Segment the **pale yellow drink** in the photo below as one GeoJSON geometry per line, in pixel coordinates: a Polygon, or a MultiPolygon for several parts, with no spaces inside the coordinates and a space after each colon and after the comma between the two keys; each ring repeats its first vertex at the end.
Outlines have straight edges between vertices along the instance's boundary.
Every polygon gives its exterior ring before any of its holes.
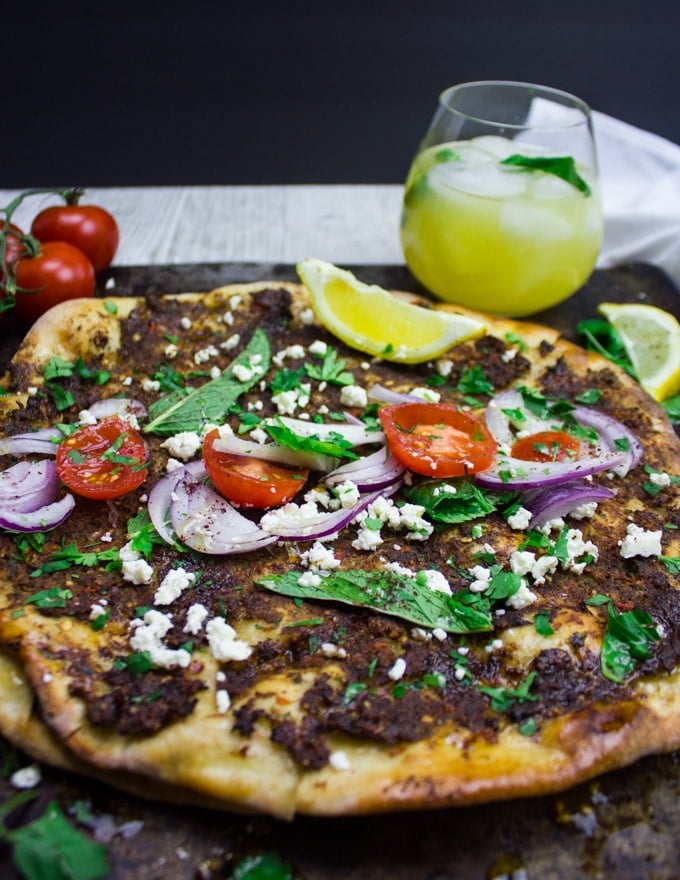
{"type": "Polygon", "coordinates": [[[406,182],[401,225],[401,243],[408,266],[419,281],[439,298],[474,308],[519,317],[550,307],[576,291],[591,275],[601,244],[603,227],[596,176],[592,170],[578,165],[577,171],[592,191],[587,195],[568,181],[544,171],[500,164],[502,160],[513,154],[534,156],[542,154],[529,146],[497,136],[483,136],[471,140],[441,144],[424,150],[415,159],[406,182]]]}

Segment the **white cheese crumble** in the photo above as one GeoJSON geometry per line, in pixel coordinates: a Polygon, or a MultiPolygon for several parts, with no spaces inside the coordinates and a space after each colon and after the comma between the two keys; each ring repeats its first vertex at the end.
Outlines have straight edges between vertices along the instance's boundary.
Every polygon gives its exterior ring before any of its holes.
{"type": "Polygon", "coordinates": [[[347,753],[341,750],[336,750],[329,755],[329,765],[335,770],[340,772],[344,771],[348,771],[351,767],[347,753]]]}
{"type": "Polygon", "coordinates": [[[433,389],[428,387],[420,386],[412,389],[410,393],[412,396],[424,401],[432,403],[438,403],[441,399],[441,394],[433,389]]]}
{"type": "Polygon", "coordinates": [[[335,556],[332,548],[327,548],[321,541],[315,541],[311,548],[303,552],[300,558],[301,562],[313,571],[329,571],[338,568],[341,563],[335,556]]]}
{"type": "Polygon", "coordinates": [[[435,569],[429,569],[421,571],[420,575],[424,577],[427,588],[434,592],[441,592],[447,595],[452,595],[452,591],[449,583],[445,576],[439,571],[435,569]]]}
{"type": "Polygon", "coordinates": [[[308,352],[322,357],[325,355],[328,349],[328,345],[325,341],[317,339],[312,343],[308,346],[308,352]]]}
{"type": "Polygon", "coordinates": [[[305,571],[297,580],[297,584],[302,587],[316,587],[320,585],[321,581],[321,576],[313,571],[305,571]]]}
{"type": "Polygon", "coordinates": [[[516,512],[507,518],[507,523],[512,529],[519,530],[527,530],[532,518],[532,512],[522,506],[520,506],[516,512]]]}
{"type": "Polygon", "coordinates": [[[195,574],[187,571],[181,567],[169,571],[162,580],[154,596],[154,603],[158,605],[166,605],[170,604],[182,594],[185,590],[189,588],[195,579],[195,574]]]}
{"type": "Polygon", "coordinates": [[[637,556],[643,557],[660,556],[662,552],[661,544],[662,530],[655,531],[645,530],[633,523],[629,523],[627,527],[627,533],[625,538],[619,542],[620,549],[620,554],[622,558],[631,558],[637,556]]]}
{"type": "Polygon", "coordinates": [[[41,782],[42,778],[40,767],[36,764],[32,764],[16,770],[10,777],[10,784],[17,789],[30,789],[34,788],[41,782]]]}
{"type": "Polygon", "coordinates": [[[130,640],[130,645],[135,651],[148,653],[154,666],[168,668],[179,666],[185,668],[190,664],[191,658],[190,653],[183,649],[171,649],[163,644],[163,640],[173,625],[172,616],[153,609],[149,609],[142,619],[132,620],[130,625],[133,630],[133,634],[130,640]]]}
{"type": "Polygon", "coordinates": [[[252,652],[252,648],[244,641],[237,638],[235,630],[221,617],[214,617],[206,624],[206,633],[211,652],[215,659],[222,661],[239,661],[247,659],[252,652]]]}
{"type": "Polygon", "coordinates": [[[512,595],[507,598],[506,601],[507,605],[519,610],[523,609],[534,603],[537,599],[537,595],[533,591],[529,589],[525,581],[522,579],[519,589],[512,595]]]}
{"type": "Polygon", "coordinates": [[[406,662],[403,657],[398,657],[392,666],[388,671],[387,676],[393,681],[399,681],[405,673],[406,669],[406,662]]]}
{"type": "Polygon", "coordinates": [[[216,706],[218,714],[226,714],[231,706],[231,700],[228,691],[224,689],[218,689],[215,694],[216,700],[216,706]]]}
{"type": "Polygon", "coordinates": [[[185,624],[182,631],[196,636],[199,633],[209,613],[207,608],[200,603],[193,603],[187,611],[185,624]]]}
{"type": "Polygon", "coordinates": [[[323,655],[330,659],[345,659],[347,655],[346,649],[331,642],[325,642],[321,644],[320,649],[323,655]]]}
{"type": "Polygon", "coordinates": [[[150,583],[154,574],[154,570],[152,566],[142,558],[141,554],[133,548],[132,543],[128,542],[120,548],[119,555],[122,565],[122,575],[123,579],[136,585],[146,584],[150,583]]]}
{"type": "Polygon", "coordinates": [[[358,385],[347,385],[342,387],[340,398],[342,406],[361,408],[365,408],[368,403],[368,395],[366,389],[358,385]]]}
{"type": "Polygon", "coordinates": [[[167,450],[172,456],[185,462],[192,458],[201,447],[202,441],[198,433],[194,431],[182,431],[168,438],[161,443],[161,447],[167,450]]]}

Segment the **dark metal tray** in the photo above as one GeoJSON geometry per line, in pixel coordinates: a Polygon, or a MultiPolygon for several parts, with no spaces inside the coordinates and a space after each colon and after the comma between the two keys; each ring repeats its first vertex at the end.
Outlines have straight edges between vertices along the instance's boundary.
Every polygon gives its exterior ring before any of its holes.
{"type": "MultiPolygon", "coordinates": [[[[86,801],[107,844],[114,880],[226,880],[242,855],[274,851],[304,880],[554,880],[645,880],[676,880],[680,875],[680,752],[648,758],[559,795],[442,811],[337,819],[296,818],[290,824],[265,817],[249,817],[153,804],[119,793],[102,785],[44,767],[37,799],[12,819],[20,823],[38,815],[50,799],[56,797],[66,811],[75,801],[86,801]]],[[[595,315],[598,301],[646,301],[680,315],[680,293],[660,270],[642,263],[595,272],[586,286],[565,304],[535,317],[574,338],[577,321],[595,315]]],[[[112,270],[102,279],[101,289],[110,295],[143,294],[151,288],[168,292],[204,290],[230,282],[266,279],[296,280],[294,266],[255,263],[126,267],[112,270]]],[[[360,266],[352,267],[363,280],[406,290],[420,289],[402,266],[360,266]]],[[[19,343],[25,329],[5,315],[0,350],[0,370],[19,343]]],[[[11,863],[10,852],[0,845],[0,877],[12,880],[19,877],[11,863]]],[[[0,780],[0,803],[14,793],[8,783],[0,780]]]]}

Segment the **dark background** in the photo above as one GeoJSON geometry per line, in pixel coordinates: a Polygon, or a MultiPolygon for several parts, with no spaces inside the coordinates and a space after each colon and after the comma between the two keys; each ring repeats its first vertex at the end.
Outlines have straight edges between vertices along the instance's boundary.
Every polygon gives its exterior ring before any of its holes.
{"type": "Polygon", "coordinates": [[[467,0],[317,1],[207,2],[203,0],[101,4],[36,4],[14,1],[2,18],[3,67],[2,188],[78,183],[87,186],[178,184],[246,184],[355,182],[397,183],[403,180],[413,151],[433,114],[437,94],[447,85],[474,79],[517,79],[544,83],[576,93],[595,108],[680,143],[680,3],[676,0],[621,0],[613,4],[590,0],[467,0]]]}

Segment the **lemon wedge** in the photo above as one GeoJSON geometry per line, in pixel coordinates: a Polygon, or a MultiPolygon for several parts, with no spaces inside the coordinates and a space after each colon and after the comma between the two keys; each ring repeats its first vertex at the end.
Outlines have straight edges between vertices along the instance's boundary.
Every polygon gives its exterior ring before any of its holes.
{"type": "Polygon", "coordinates": [[[597,308],[617,331],[634,367],[641,385],[658,401],[662,401],[680,392],[680,323],[672,314],[655,306],[644,304],[629,304],[601,303],[597,308]]]}
{"type": "Polygon", "coordinates": [[[369,285],[358,280],[351,272],[319,259],[309,258],[297,264],[297,272],[310,294],[315,313],[323,326],[347,344],[363,352],[389,361],[405,363],[420,363],[437,357],[458,343],[482,336],[486,327],[481,321],[466,315],[425,308],[399,298],[377,285],[369,285]]]}

